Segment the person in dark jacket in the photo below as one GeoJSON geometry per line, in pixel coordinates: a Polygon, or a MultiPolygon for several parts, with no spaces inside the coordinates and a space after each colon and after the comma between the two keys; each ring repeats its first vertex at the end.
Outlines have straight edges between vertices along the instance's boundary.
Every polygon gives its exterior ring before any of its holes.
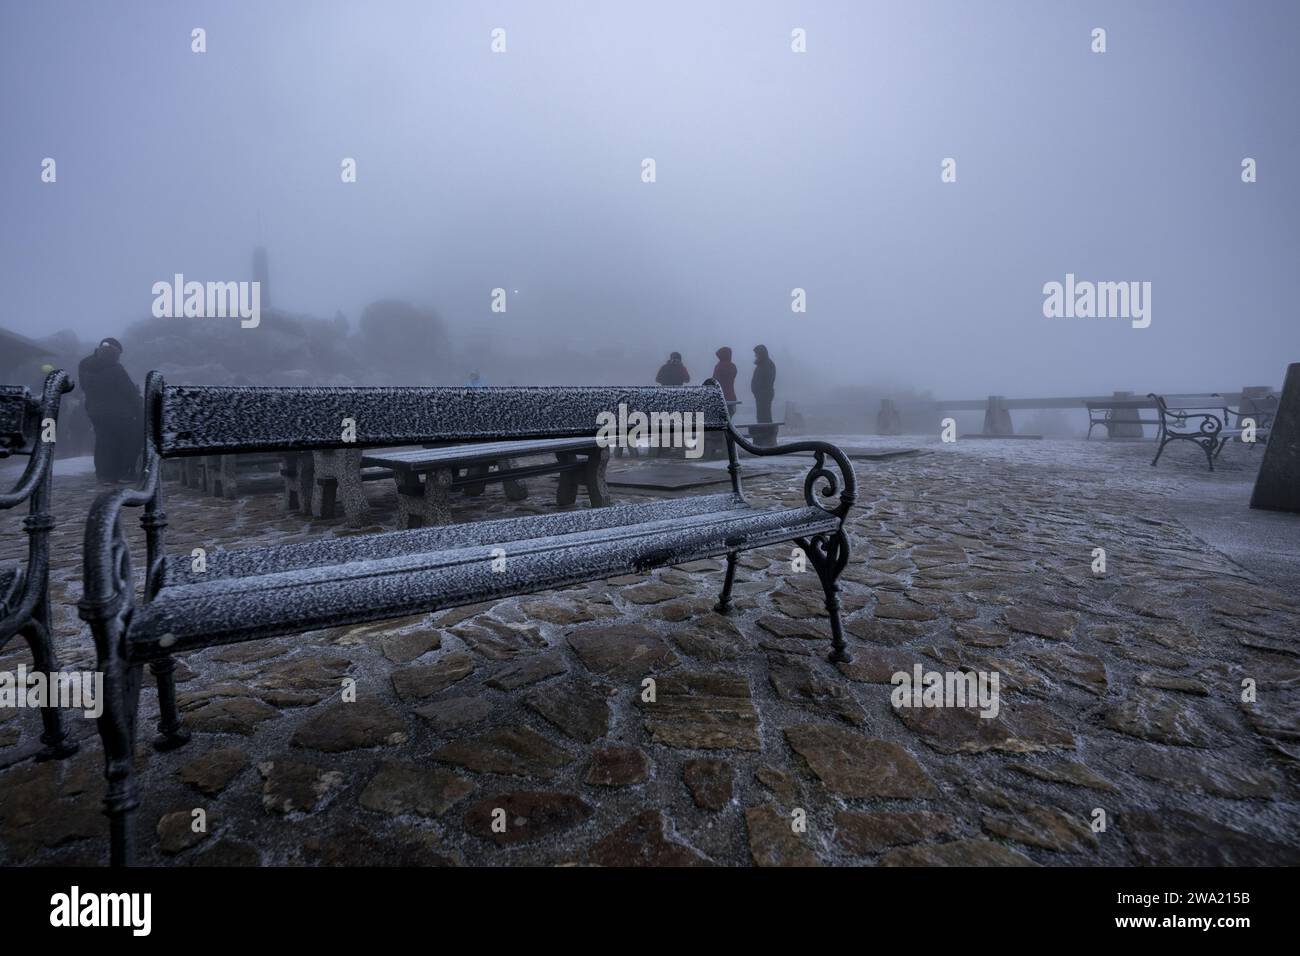
{"type": "Polygon", "coordinates": [[[659,370],[656,377],[656,382],[661,385],[668,386],[680,386],[690,382],[690,375],[683,363],[681,354],[677,352],[672,352],[669,359],[659,370]]]}
{"type": "Polygon", "coordinates": [[[143,442],[143,399],[138,388],[120,363],[122,346],[115,338],[104,338],[93,354],[80,361],[77,382],[84,397],[85,407],[92,424],[95,438],[94,461],[97,478],[104,482],[130,481],[134,477],[143,442]]]}
{"type": "Polygon", "coordinates": [[[728,407],[729,413],[734,414],[738,401],[735,391],[735,382],[738,372],[737,368],[732,361],[732,350],[728,347],[720,347],[715,354],[718,359],[711,377],[720,384],[728,407]]]}
{"type": "Polygon", "coordinates": [[[756,407],[756,422],[769,422],[773,421],[771,412],[776,376],[776,368],[774,362],[770,359],[766,346],[760,344],[754,348],[755,360],[755,368],[751,380],[751,391],[754,396],[756,407]]]}

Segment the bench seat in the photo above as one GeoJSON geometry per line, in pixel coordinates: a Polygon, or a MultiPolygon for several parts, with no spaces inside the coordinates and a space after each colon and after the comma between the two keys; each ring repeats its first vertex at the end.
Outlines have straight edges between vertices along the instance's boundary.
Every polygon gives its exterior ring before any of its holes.
{"type": "Polygon", "coordinates": [[[190,572],[187,557],[167,561],[167,583],[153,601],[137,609],[130,630],[130,656],[138,661],[191,648],[391,618],[616,576],[635,569],[693,560],[834,531],[839,519],[817,507],[777,510],[760,509],[731,494],[725,494],[341,538],[275,547],[210,552],[205,573],[190,572]],[[505,570],[493,570],[493,549],[505,551],[505,570]]]}

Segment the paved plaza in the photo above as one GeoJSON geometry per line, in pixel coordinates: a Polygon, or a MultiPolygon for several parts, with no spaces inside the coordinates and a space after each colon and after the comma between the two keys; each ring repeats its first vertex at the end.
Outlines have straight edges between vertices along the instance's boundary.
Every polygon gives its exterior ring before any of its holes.
{"type": "MultiPolygon", "coordinates": [[[[1300,862],[1300,582],[1300,516],[1251,513],[1246,507],[1260,453],[1231,445],[1211,475],[1199,450],[1171,448],[1153,470],[1150,441],[915,441],[923,455],[857,463],[860,499],[850,523],[855,553],[841,580],[852,664],[831,665],[821,589],[812,570],[798,570],[785,545],[743,555],[731,616],[711,610],[722,585],[721,559],[395,621],[203,650],[178,666],[181,705],[195,737],[181,750],[155,754],[140,733],[141,863],[175,865],[418,864],[438,865],[1293,864],[1300,862]],[[998,673],[1001,705],[994,719],[969,708],[893,708],[891,675],[923,670],[998,673]],[[1105,549],[1106,573],[1094,573],[1095,548],[1105,549]],[[194,810],[204,810],[207,832],[193,832],[194,810]]],[[[32,711],[0,709],[0,864],[104,864],[108,853],[100,745],[91,720],[69,715],[82,750],[67,762],[12,761],[36,746],[40,722],[32,711]]],[[[276,493],[223,501],[168,482],[169,552],[254,546],[357,533],[344,522],[286,514],[276,493]]],[[[99,486],[64,464],[56,483],[51,596],[64,668],[94,669],[90,635],[77,616],[84,517],[99,486]]],[[[533,478],[527,501],[508,502],[499,485],[452,502],[458,522],[554,510],[554,482],[533,478]]],[[[797,507],[809,459],[772,459],[746,488],[756,500],[797,507]]],[[[391,482],[368,483],[373,531],[394,525],[397,507],[391,482]]],[[[21,558],[25,541],[12,515],[0,541],[0,562],[21,558]]],[[[0,671],[31,663],[20,640],[0,656],[0,671]]],[[[158,704],[147,677],[139,719],[152,727],[158,704]]],[[[847,447],[908,440],[832,436],[847,447]]],[[[653,491],[614,488],[617,502],[651,498],[653,491]]],[[[138,569],[144,541],[130,513],[138,569]]]]}

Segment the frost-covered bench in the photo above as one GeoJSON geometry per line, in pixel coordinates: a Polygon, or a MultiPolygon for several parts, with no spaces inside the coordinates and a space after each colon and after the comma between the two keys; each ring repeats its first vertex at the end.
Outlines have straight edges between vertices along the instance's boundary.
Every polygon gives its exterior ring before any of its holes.
{"type": "MultiPolygon", "coordinates": [[[[0,461],[16,454],[29,457],[18,483],[8,492],[0,493],[0,512],[28,503],[28,513],[22,524],[28,536],[28,556],[25,564],[0,564],[0,651],[20,633],[31,648],[35,670],[48,675],[58,671],[48,604],[49,536],[55,522],[50,512],[53,457],[61,396],[74,388],[65,371],[57,370],[47,374],[39,401],[23,386],[0,386],[0,461]]],[[[43,725],[41,758],[65,757],[78,749],[63,727],[59,711],[51,700],[41,710],[43,725]]]]}
{"type": "Polygon", "coordinates": [[[1169,408],[1163,396],[1148,394],[1156,404],[1159,417],[1157,440],[1159,445],[1151,465],[1157,464],[1166,445],[1173,441],[1188,441],[1200,447],[1206,456],[1209,470],[1214,471],[1214,461],[1232,438],[1257,443],[1267,442],[1274,413],[1266,410],[1248,411],[1233,409],[1224,404],[1214,405],[1185,406],[1173,409],[1169,408]],[[1246,427],[1248,421],[1253,423],[1250,436],[1246,427]]]}
{"type": "Polygon", "coordinates": [[[134,817],[139,803],[133,766],[134,730],[142,666],[148,664],[159,681],[161,746],[172,746],[186,738],[176,708],[171,655],[199,648],[362,623],[551,589],[726,554],[727,568],[718,610],[728,611],[738,552],[790,540],[804,549],[823,586],[832,629],[832,660],[848,660],[839,618],[838,577],[850,557],[844,521],[855,500],[855,476],[849,460],[837,447],[815,440],[768,448],[755,446],[731,428],[721,389],[714,381],[694,387],[342,388],[253,388],[166,386],[157,372],[146,379],[148,434],[145,474],[139,488],[107,491],[93,505],[86,529],[83,616],[93,628],[104,685],[104,712],[98,723],[105,750],[113,864],[131,863],[135,854],[134,817]],[[589,437],[619,407],[646,412],[700,414],[705,429],[725,432],[730,461],[731,492],[463,524],[324,538],[311,542],[207,553],[204,570],[196,571],[189,552],[171,559],[164,552],[165,517],[159,471],[162,460],[193,455],[407,445],[435,442],[589,437]],[[736,448],[763,456],[803,451],[815,454],[800,508],[769,510],[752,504],[743,496],[736,448]],[[120,518],[124,506],[141,506],[148,550],[142,603],[135,603],[136,583],[120,518]]]}

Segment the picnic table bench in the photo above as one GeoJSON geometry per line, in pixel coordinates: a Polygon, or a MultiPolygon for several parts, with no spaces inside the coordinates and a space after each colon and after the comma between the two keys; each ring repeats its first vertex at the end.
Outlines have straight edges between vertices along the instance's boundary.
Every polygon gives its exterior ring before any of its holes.
{"type": "Polygon", "coordinates": [[[593,508],[612,504],[605,478],[610,449],[598,446],[594,434],[590,437],[476,443],[362,454],[361,466],[387,470],[397,481],[399,500],[399,528],[451,523],[449,492],[459,489],[470,495],[480,494],[486,482],[502,482],[508,499],[523,500],[528,493],[525,481],[528,477],[560,473],[557,505],[575,504],[579,483],[586,488],[593,508]],[[555,461],[521,466],[516,460],[538,455],[554,455],[555,461]]]}
{"type": "MultiPolygon", "coordinates": [[[[25,564],[0,563],[0,651],[16,636],[22,634],[32,653],[35,670],[51,676],[59,669],[51,629],[48,591],[50,534],[55,523],[50,513],[54,443],[43,435],[47,422],[57,423],[62,395],[74,389],[66,372],[57,369],[46,376],[39,401],[24,386],[0,386],[0,460],[19,454],[29,458],[17,483],[8,493],[0,493],[0,512],[28,503],[28,514],[22,525],[28,537],[28,555],[25,564]]],[[[37,754],[38,759],[61,758],[75,753],[78,747],[64,728],[57,702],[48,699],[41,708],[43,749],[37,754]]]]}
{"type": "Polygon", "coordinates": [[[1085,402],[1089,417],[1087,439],[1090,440],[1093,428],[1100,426],[1105,427],[1109,436],[1113,437],[1113,431],[1125,426],[1160,426],[1162,419],[1158,416],[1142,417],[1141,413],[1145,411],[1157,412],[1157,405],[1151,399],[1113,399],[1089,401],[1085,402]],[[1115,418],[1115,412],[1124,412],[1131,413],[1132,417],[1115,418]]]}
{"type": "Polygon", "coordinates": [[[687,387],[283,388],[167,386],[155,371],[146,378],[146,466],[139,487],[108,490],[94,502],[86,525],[84,597],[78,606],[94,635],[103,687],[99,731],[104,745],[112,864],[128,864],[135,858],[135,819],[140,801],[133,753],[142,666],[148,665],[158,680],[163,747],[183,742],[187,735],[176,708],[173,655],[207,647],[389,619],[527,594],[726,555],[726,570],[717,611],[727,613],[739,552],[791,540],[804,550],[823,587],[831,634],[831,660],[849,660],[840,620],[838,579],[850,556],[845,520],[856,499],[856,481],[849,457],[832,444],[809,440],[776,447],[758,447],[732,429],[718,383],[687,387]],[[239,550],[209,549],[203,571],[196,571],[188,552],[170,558],[165,552],[165,513],[159,463],[170,458],[205,454],[412,445],[435,441],[586,439],[620,405],[651,414],[702,413],[705,429],[727,432],[731,492],[461,524],[350,535],[239,550]],[[770,509],[749,501],[743,493],[737,447],[759,457],[809,451],[815,455],[803,484],[805,505],[770,509]],[[126,507],[141,507],[147,548],[141,602],[121,517],[126,507]],[[339,438],[343,421],[352,422],[351,443],[339,438]]]}
{"type": "MultiPolygon", "coordinates": [[[[1253,421],[1255,438],[1266,442],[1270,432],[1274,412],[1262,407],[1268,400],[1256,400],[1256,407],[1248,410],[1234,409],[1224,404],[1187,405],[1171,410],[1163,396],[1149,394],[1159,412],[1158,449],[1151,463],[1154,468],[1169,442],[1182,440],[1195,444],[1205,453],[1209,470],[1214,471],[1214,461],[1221,453],[1224,446],[1234,438],[1242,439],[1246,431],[1244,424],[1247,419],[1253,421]]],[[[1273,397],[1273,408],[1278,401],[1273,397]]]]}

